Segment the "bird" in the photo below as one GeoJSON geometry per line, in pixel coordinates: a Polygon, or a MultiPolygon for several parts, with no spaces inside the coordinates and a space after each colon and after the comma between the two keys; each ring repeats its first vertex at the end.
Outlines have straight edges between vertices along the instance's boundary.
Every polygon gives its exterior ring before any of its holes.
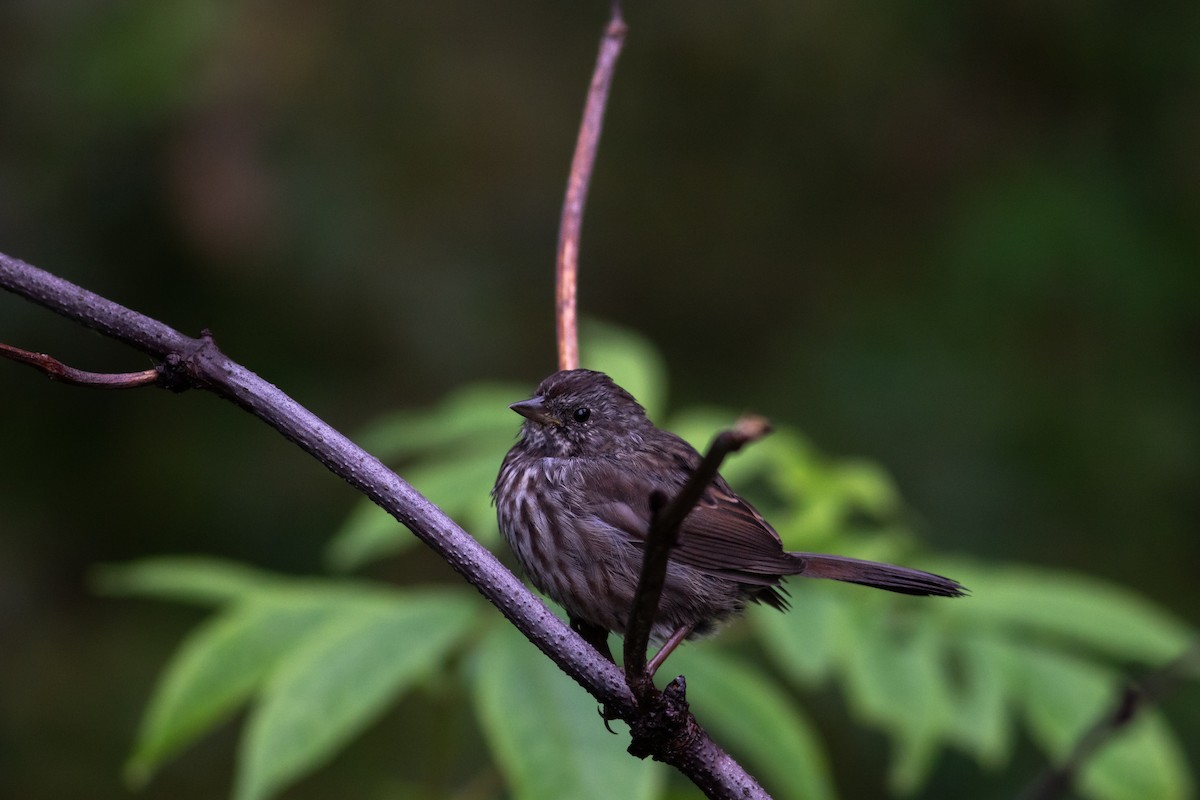
{"type": "MultiPolygon", "coordinates": [[[[634,397],[603,372],[575,369],[558,371],[541,382],[533,396],[508,406],[524,418],[519,439],[505,456],[492,492],[500,531],[533,585],[565,609],[572,628],[609,660],[608,633],[626,634],[639,579],[644,545],[657,501],[675,496],[703,460],[701,455],[681,437],[657,427],[634,397]]],[[[909,595],[956,597],[966,594],[963,586],[953,579],[911,568],[828,554],[785,551],[780,537],[762,515],[718,474],[680,525],[676,545],[671,549],[660,603],[651,628],[651,639],[663,645],[647,667],[651,675],[681,641],[708,635],[722,623],[743,612],[748,603],[760,603],[784,611],[789,607],[783,580],[788,576],[831,579],[909,595]]]]}

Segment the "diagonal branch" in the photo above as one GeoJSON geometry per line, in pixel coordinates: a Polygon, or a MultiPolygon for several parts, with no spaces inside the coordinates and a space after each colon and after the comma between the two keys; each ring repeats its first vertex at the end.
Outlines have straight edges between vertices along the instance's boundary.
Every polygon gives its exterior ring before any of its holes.
{"type": "MultiPolygon", "coordinates": [[[[524,635],[617,717],[635,725],[644,719],[621,671],[554,616],[510,571],[444,513],[383,464],[269,382],[224,355],[209,335],[196,339],[15,258],[0,254],[0,287],[152,355],[171,376],[173,389],[185,382],[227,399],[267,423],[404,524],[494,604],[524,635]]],[[[711,798],[767,798],[763,789],[690,718],[682,734],[648,755],[675,766],[711,798]]]]}
{"type": "Polygon", "coordinates": [[[630,701],[621,675],[571,633],[564,648],[551,639],[567,629],[501,564],[441,511],[376,459],[267,381],[222,354],[211,337],[191,338],[158,321],[145,316],[9,256],[0,254],[0,286],[134,347],[158,359],[197,388],[205,389],[238,405],[266,422],[391,514],[437,552],[472,583],[543,650],[555,649],[561,667],[590,691],[608,695],[618,708],[630,701]]]}
{"type": "Polygon", "coordinates": [[[1076,778],[1093,755],[1114,736],[1132,724],[1140,713],[1160,702],[1176,690],[1184,681],[1200,676],[1200,639],[1196,639],[1179,657],[1146,676],[1139,684],[1129,684],[1122,689],[1111,706],[1083,733],[1064,762],[1047,770],[1021,794],[1022,800],[1054,800],[1068,795],[1076,778]]]}
{"type": "Polygon", "coordinates": [[[569,370],[579,368],[577,321],[577,292],[578,254],[583,215],[602,127],[610,86],[627,30],[618,1],[613,0],[610,19],[601,42],[577,138],[561,215],[556,264],[556,320],[559,370],[569,370]]]}

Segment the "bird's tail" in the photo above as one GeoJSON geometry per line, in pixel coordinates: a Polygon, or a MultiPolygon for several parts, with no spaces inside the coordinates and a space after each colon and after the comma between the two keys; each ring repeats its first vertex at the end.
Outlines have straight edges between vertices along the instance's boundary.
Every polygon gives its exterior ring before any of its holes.
{"type": "Polygon", "coordinates": [[[788,554],[796,561],[794,574],[807,577],[824,578],[853,583],[905,594],[955,597],[965,595],[966,589],[956,581],[934,574],[910,568],[839,556],[797,552],[788,554]]]}

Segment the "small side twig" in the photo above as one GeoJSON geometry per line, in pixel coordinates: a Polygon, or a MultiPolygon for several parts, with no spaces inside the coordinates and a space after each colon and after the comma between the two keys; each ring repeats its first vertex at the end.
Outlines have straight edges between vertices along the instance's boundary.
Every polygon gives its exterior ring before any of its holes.
{"type": "Polygon", "coordinates": [[[40,371],[50,379],[74,385],[105,389],[125,389],[158,384],[161,374],[159,368],[151,368],[140,372],[124,373],[100,373],[84,371],[68,366],[50,355],[32,352],[0,343],[0,356],[32,367],[40,371]]]}
{"type": "Polygon", "coordinates": [[[627,27],[622,17],[619,2],[614,0],[608,25],[602,38],[577,138],[561,214],[556,263],[556,320],[559,368],[563,370],[576,369],[579,365],[576,301],[578,254],[584,208],[603,124],[603,119],[615,67],[623,45],[627,27]]]}
{"type": "Polygon", "coordinates": [[[1047,770],[1020,795],[1021,800],[1054,800],[1067,794],[1088,760],[1111,738],[1132,724],[1141,712],[1165,699],[1189,678],[1200,677],[1200,639],[1198,639],[1177,658],[1146,676],[1139,684],[1129,684],[1122,688],[1114,702],[1080,737],[1069,756],[1060,764],[1047,770]]]}
{"type": "Polygon", "coordinates": [[[764,417],[748,415],[739,419],[732,428],[721,432],[714,439],[701,463],[683,487],[669,503],[663,496],[652,497],[652,519],[645,544],[642,569],[624,642],[623,659],[627,681],[636,694],[642,689],[652,688],[646,668],[648,642],[664,584],[670,551],[677,541],[680,526],[713,480],[726,457],[771,432],[769,423],[764,417]]]}

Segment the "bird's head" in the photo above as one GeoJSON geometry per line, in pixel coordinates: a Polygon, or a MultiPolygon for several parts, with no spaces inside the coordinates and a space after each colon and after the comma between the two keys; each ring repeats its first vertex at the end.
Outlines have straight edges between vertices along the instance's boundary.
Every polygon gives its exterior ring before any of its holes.
{"type": "Polygon", "coordinates": [[[646,429],[653,428],[643,409],[633,396],[602,372],[578,369],[558,372],[543,380],[533,397],[513,404],[509,407],[526,418],[522,431],[526,448],[541,455],[559,457],[602,456],[640,446],[646,429]]]}

